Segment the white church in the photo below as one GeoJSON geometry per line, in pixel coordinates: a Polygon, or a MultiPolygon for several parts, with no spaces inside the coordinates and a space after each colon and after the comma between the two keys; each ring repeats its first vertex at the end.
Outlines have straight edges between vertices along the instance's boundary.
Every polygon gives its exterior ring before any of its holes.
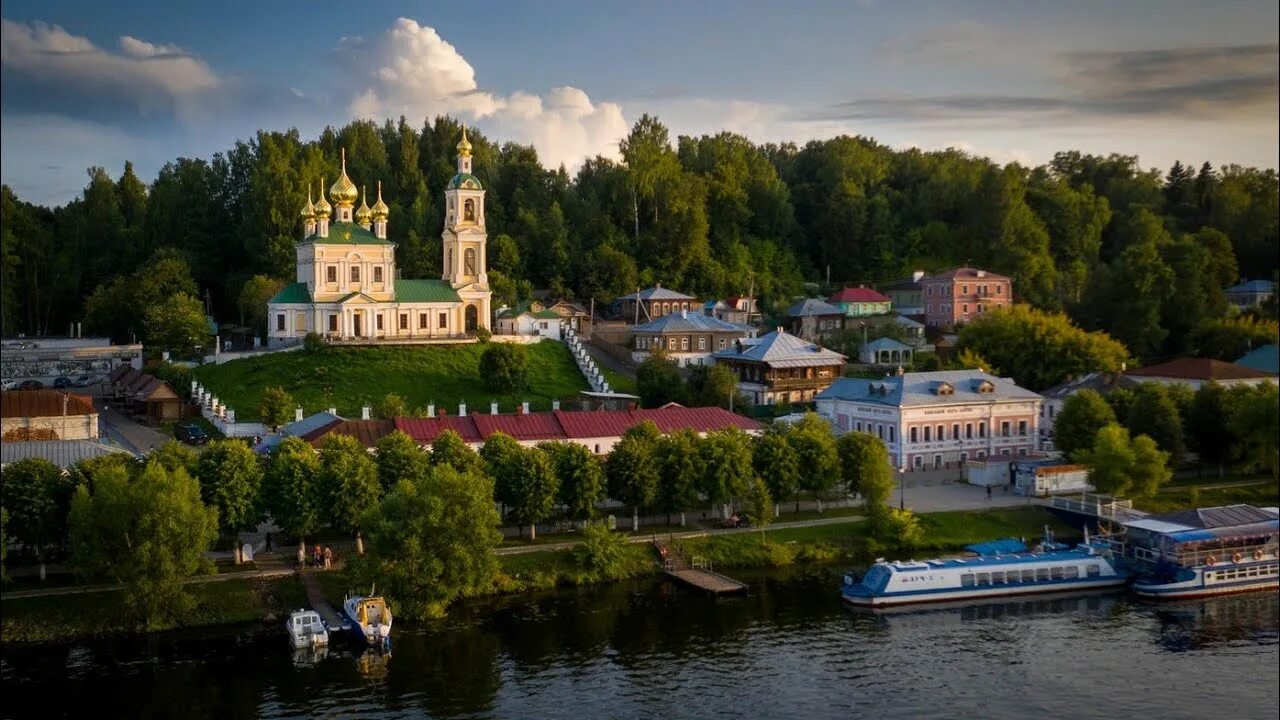
{"type": "Polygon", "coordinates": [[[310,195],[301,213],[304,227],[303,238],[296,248],[296,280],[268,302],[268,345],[275,346],[299,341],[311,331],[331,340],[348,344],[404,343],[459,340],[471,337],[478,328],[490,329],[490,292],[487,275],[484,188],[471,171],[471,145],[464,130],[458,149],[457,170],[445,191],[446,219],[442,235],[444,266],[441,280],[397,278],[394,244],[387,240],[388,206],[382,201],[380,181],[375,204],[371,208],[346,173],[344,150],[341,176],[329,189],[329,202],[325,199],[322,181],[319,201],[311,202],[310,195]]]}

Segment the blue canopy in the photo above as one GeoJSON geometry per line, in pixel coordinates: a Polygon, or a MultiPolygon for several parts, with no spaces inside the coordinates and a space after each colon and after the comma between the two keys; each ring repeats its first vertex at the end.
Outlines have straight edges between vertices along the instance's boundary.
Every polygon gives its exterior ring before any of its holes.
{"type": "Polygon", "coordinates": [[[1023,542],[1015,538],[1004,538],[966,546],[965,549],[983,556],[992,556],[1006,554],[1014,554],[1027,552],[1028,548],[1023,542]]]}

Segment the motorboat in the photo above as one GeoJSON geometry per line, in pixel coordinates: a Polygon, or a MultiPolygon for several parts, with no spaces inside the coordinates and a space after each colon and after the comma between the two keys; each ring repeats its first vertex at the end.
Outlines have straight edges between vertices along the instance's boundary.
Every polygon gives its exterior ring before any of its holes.
{"type": "Polygon", "coordinates": [[[296,649],[323,647],[328,645],[328,632],[319,614],[314,610],[300,609],[291,613],[286,624],[292,646],[296,649]]]}
{"type": "Polygon", "coordinates": [[[391,611],[384,598],[374,593],[375,589],[371,588],[369,595],[347,595],[344,599],[343,606],[344,614],[353,626],[353,631],[369,645],[386,645],[389,641],[393,619],[391,611]]]}

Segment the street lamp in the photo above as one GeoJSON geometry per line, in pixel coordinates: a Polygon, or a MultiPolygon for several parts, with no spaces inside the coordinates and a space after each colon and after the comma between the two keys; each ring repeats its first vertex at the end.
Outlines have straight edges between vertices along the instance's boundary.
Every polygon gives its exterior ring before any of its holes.
{"type": "Polygon", "coordinates": [[[899,467],[900,479],[899,477],[900,493],[900,510],[905,510],[905,473],[906,467],[905,464],[899,467]]]}

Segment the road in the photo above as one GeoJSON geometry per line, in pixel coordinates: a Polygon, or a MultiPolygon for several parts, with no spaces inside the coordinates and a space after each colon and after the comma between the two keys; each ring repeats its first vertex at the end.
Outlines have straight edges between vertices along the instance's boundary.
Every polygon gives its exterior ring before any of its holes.
{"type": "Polygon", "coordinates": [[[136,454],[146,454],[159,447],[172,438],[158,431],[140,424],[111,407],[107,406],[103,398],[95,398],[95,404],[98,408],[101,429],[112,442],[136,454]]]}

